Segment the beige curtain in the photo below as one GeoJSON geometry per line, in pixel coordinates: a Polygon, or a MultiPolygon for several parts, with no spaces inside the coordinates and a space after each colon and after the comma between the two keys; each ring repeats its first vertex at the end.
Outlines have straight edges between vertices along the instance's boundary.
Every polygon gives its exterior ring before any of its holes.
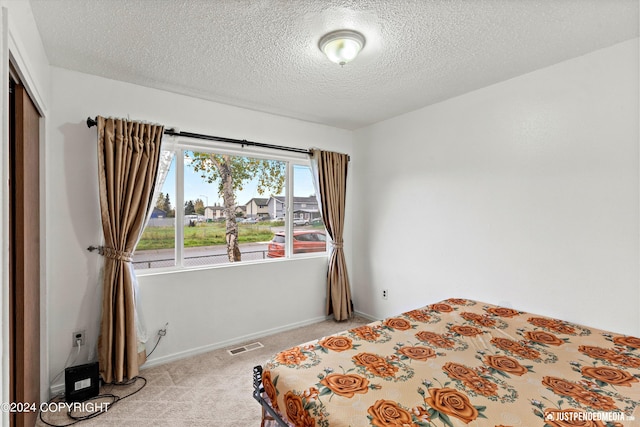
{"type": "Polygon", "coordinates": [[[311,150],[312,156],[312,164],[323,221],[333,243],[328,265],[327,284],[326,315],[333,314],[336,321],[348,320],[352,314],[352,306],[349,280],[343,247],[343,235],[346,197],[346,186],[349,157],[343,154],[318,150],[311,150]]]}
{"type": "Polygon", "coordinates": [[[98,117],[98,146],[99,192],[103,230],[105,242],[103,251],[104,259],[102,314],[98,344],[98,354],[100,373],[105,382],[119,382],[138,376],[139,366],[146,360],[145,347],[139,344],[136,327],[135,287],[135,273],[131,264],[132,256],[153,203],[153,194],[158,168],[163,127],[155,125],[98,117]]]}

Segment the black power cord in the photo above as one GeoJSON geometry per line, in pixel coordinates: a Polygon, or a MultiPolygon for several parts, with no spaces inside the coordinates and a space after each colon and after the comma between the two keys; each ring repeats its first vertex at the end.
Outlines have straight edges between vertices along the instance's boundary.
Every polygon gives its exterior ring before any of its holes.
{"type": "MultiPolygon", "coordinates": [[[[80,403],[84,404],[88,402],[100,399],[111,399],[111,402],[102,402],[108,404],[108,408],[111,407],[118,402],[137,393],[145,387],[147,382],[145,378],[140,376],[137,376],[125,382],[119,383],[111,383],[106,385],[117,386],[126,386],[134,384],[138,380],[142,380],[143,382],[142,386],[135,391],[124,396],[118,396],[111,393],[105,393],[88,399],[80,403]]],[[[74,416],[71,409],[67,411],[67,416],[74,421],[67,424],[52,424],[44,420],[42,416],[42,411],[40,411],[39,416],[40,420],[45,424],[52,427],[68,427],[82,421],[94,418],[106,412],[106,410],[98,410],[89,414],[80,416],[74,416]]],[[[167,333],[168,322],[164,327],[158,331],[158,338],[152,350],[147,355],[148,358],[156,349],[160,341],[167,333]]],[[[62,396],[58,395],[49,400],[48,404],[50,404],[57,398],[62,396]]],[[[78,343],[78,347],[80,347],[80,343],[78,343]]]]}
{"type": "Polygon", "coordinates": [[[147,358],[150,357],[157,347],[160,341],[167,333],[167,331],[168,323],[166,323],[164,328],[159,330],[157,336],[158,334],[158,338],[152,350],[146,356],[147,358]]]}
{"type": "MultiPolygon", "coordinates": [[[[137,376],[125,382],[119,383],[114,383],[106,384],[112,386],[111,391],[114,386],[126,386],[134,384],[140,380],[142,381],[142,385],[139,388],[132,392],[123,396],[118,396],[111,393],[105,393],[88,399],[79,403],[83,405],[89,402],[101,399],[110,399],[110,401],[102,402],[108,404],[107,408],[110,408],[117,403],[137,393],[145,387],[148,381],[143,377],[137,376]]],[[[73,414],[73,410],[69,409],[67,412],[67,417],[74,421],[66,424],[52,424],[44,420],[42,414],[41,410],[39,414],[40,421],[41,421],[48,426],[55,427],[65,427],[73,425],[86,420],[94,418],[108,411],[100,409],[86,415],[77,416],[73,414]]],[[[58,395],[49,400],[48,404],[53,403],[55,399],[62,397],[58,395]]]]}

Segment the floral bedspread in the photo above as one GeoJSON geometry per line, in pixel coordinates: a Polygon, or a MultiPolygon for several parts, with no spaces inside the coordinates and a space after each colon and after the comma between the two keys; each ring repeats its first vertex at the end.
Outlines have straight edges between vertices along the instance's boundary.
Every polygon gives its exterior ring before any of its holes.
{"type": "Polygon", "coordinates": [[[640,339],[586,327],[551,318],[465,299],[450,299],[288,349],[277,354],[263,366],[263,385],[273,408],[288,422],[295,427],[424,426],[546,426],[550,427],[573,426],[611,427],[640,425],[640,339]]]}

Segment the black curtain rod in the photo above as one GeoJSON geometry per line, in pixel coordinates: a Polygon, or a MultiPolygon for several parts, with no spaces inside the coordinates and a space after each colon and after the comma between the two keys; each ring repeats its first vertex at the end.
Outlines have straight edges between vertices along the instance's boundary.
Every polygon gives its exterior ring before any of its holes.
{"type": "MultiPolygon", "coordinates": [[[[171,136],[180,136],[198,139],[223,142],[237,144],[244,146],[252,146],[287,151],[311,155],[310,151],[305,149],[288,147],[257,142],[252,141],[227,138],[208,135],[188,132],[177,131],[172,128],[170,129],[165,129],[163,134],[171,136]]],[[[86,124],[90,128],[97,125],[97,121],[88,116],[86,124]]]]}

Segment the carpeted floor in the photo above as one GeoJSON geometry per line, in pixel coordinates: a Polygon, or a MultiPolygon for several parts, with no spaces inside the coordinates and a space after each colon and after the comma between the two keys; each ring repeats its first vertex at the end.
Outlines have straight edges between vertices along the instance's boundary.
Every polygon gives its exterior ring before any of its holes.
{"type": "MultiPolygon", "coordinates": [[[[94,418],[77,423],[78,427],[103,426],[172,426],[259,427],[261,419],[261,407],[253,398],[252,370],[255,365],[261,364],[277,352],[305,342],[349,329],[367,323],[365,319],[356,317],[351,320],[339,323],[329,320],[289,331],[254,340],[262,343],[265,347],[232,356],[223,349],[143,370],[140,375],[148,380],[146,386],[137,393],[116,403],[106,412],[94,418]]],[[[72,421],[64,411],[57,413],[43,413],[42,417],[46,424],[39,420],[36,426],[40,427],[49,424],[60,426],[69,425],[72,421]]],[[[129,386],[103,387],[100,394],[111,393],[122,396],[141,388],[142,380],[129,386]]],[[[105,403],[112,400],[104,398],[105,403]]]]}

